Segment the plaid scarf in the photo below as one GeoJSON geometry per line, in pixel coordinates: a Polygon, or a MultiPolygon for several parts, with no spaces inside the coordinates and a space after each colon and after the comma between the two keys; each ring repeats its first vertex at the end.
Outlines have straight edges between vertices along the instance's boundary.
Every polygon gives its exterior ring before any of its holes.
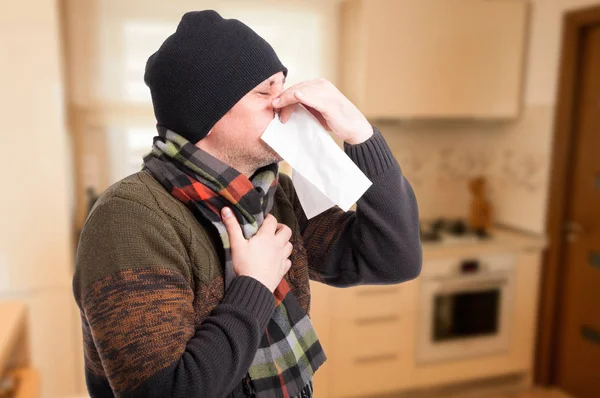
{"type": "MultiPolygon", "coordinates": [[[[259,229],[266,215],[272,209],[278,182],[278,167],[276,163],[260,168],[250,179],[173,132],[159,128],[159,136],[155,137],[152,151],[144,157],[144,165],[165,188],[192,211],[196,218],[205,217],[215,226],[220,236],[225,254],[225,289],[235,277],[232,262],[228,235],[220,215],[221,209],[227,205],[231,208],[241,226],[246,239],[251,238],[259,229]]],[[[326,358],[309,317],[299,304],[285,279],[282,280],[274,293],[276,307],[261,340],[259,348],[244,380],[245,386],[253,396],[260,398],[312,397],[312,376],[326,358]]]]}

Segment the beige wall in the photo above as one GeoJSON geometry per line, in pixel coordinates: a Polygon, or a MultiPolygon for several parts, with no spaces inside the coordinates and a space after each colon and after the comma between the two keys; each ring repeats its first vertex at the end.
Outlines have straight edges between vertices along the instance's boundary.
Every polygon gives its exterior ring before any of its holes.
{"type": "Polygon", "coordinates": [[[55,0],[24,0],[3,5],[0,15],[0,109],[2,117],[0,167],[2,171],[2,192],[0,206],[0,299],[17,299],[28,303],[33,365],[41,372],[43,397],[64,396],[75,392],[74,333],[72,312],[74,305],[70,286],[72,262],[69,204],[68,149],[63,117],[58,18],[55,0]]]}
{"type": "Polygon", "coordinates": [[[62,85],[60,68],[57,17],[54,1],[29,0],[5,6],[0,16],[0,43],[2,47],[0,104],[2,123],[3,150],[1,155],[3,193],[2,198],[2,238],[0,242],[0,252],[4,257],[4,262],[11,265],[7,279],[0,279],[0,291],[12,290],[16,291],[60,285],[69,279],[71,257],[69,251],[68,177],[67,162],[68,153],[62,106],[62,85]]]}
{"type": "Polygon", "coordinates": [[[565,13],[574,9],[600,4],[600,0],[532,0],[532,19],[526,72],[525,91],[525,109],[524,116],[520,122],[506,129],[506,136],[502,137],[504,145],[510,144],[521,150],[533,153],[540,157],[543,168],[544,189],[529,194],[517,193],[509,206],[504,206],[500,214],[505,222],[540,233],[545,230],[549,176],[551,165],[554,113],[556,101],[562,34],[562,20],[565,13]]]}
{"type": "Polygon", "coordinates": [[[410,181],[414,184],[422,216],[428,218],[440,216],[461,217],[467,214],[469,196],[466,185],[468,178],[478,174],[486,175],[490,183],[490,194],[496,208],[496,217],[498,222],[541,234],[545,229],[546,205],[550,165],[557,72],[559,64],[562,16],[566,11],[594,4],[600,4],[600,0],[531,0],[532,8],[525,71],[523,114],[518,121],[500,123],[484,122],[427,122],[417,123],[379,124],[410,181]]]}
{"type": "Polygon", "coordinates": [[[528,105],[553,105],[556,101],[556,89],[558,74],[562,28],[562,18],[565,13],[577,9],[600,4],[600,0],[532,0],[533,15],[529,45],[530,50],[527,59],[527,79],[525,89],[525,100],[528,105]]]}

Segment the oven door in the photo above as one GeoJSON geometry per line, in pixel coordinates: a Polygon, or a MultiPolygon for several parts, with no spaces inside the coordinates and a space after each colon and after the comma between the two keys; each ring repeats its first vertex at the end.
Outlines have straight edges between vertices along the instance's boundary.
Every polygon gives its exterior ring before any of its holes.
{"type": "Polygon", "coordinates": [[[503,271],[476,275],[468,275],[449,278],[436,278],[422,280],[420,315],[419,340],[417,348],[417,362],[422,363],[443,360],[457,359],[503,352],[509,349],[509,335],[513,296],[513,272],[503,271]]]}

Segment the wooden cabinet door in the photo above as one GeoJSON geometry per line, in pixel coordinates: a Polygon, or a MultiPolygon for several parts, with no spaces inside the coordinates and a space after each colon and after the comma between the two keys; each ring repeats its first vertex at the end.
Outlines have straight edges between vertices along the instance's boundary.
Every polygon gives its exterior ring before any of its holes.
{"type": "Polygon", "coordinates": [[[369,118],[512,118],[518,115],[521,102],[521,85],[527,11],[527,4],[519,0],[495,1],[465,0],[402,0],[353,0],[342,5],[342,58],[341,66],[342,90],[369,118]]]}

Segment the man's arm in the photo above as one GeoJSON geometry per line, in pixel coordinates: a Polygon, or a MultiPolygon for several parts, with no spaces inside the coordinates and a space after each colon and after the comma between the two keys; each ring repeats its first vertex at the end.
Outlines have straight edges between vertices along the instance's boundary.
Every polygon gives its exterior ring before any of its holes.
{"type": "Polygon", "coordinates": [[[195,297],[192,278],[185,249],[170,221],[142,205],[126,199],[114,198],[95,209],[83,230],[77,257],[77,269],[74,280],[75,295],[82,313],[86,359],[86,376],[89,387],[105,385],[106,376],[115,397],[221,397],[230,392],[244,377],[254,357],[261,337],[274,309],[274,298],[268,288],[251,277],[237,277],[226,292],[223,300],[197,328],[193,304],[195,297]]]}
{"type": "Polygon", "coordinates": [[[419,231],[419,214],[415,196],[411,186],[402,174],[398,164],[378,129],[374,128],[374,134],[366,141],[357,145],[344,144],[344,151],[372,182],[373,184],[357,202],[356,211],[345,212],[336,206],[308,221],[291,185],[285,190],[291,193],[291,201],[298,219],[307,251],[311,279],[335,286],[342,287],[363,284],[387,284],[398,283],[416,278],[421,271],[422,253],[419,231]]]}

